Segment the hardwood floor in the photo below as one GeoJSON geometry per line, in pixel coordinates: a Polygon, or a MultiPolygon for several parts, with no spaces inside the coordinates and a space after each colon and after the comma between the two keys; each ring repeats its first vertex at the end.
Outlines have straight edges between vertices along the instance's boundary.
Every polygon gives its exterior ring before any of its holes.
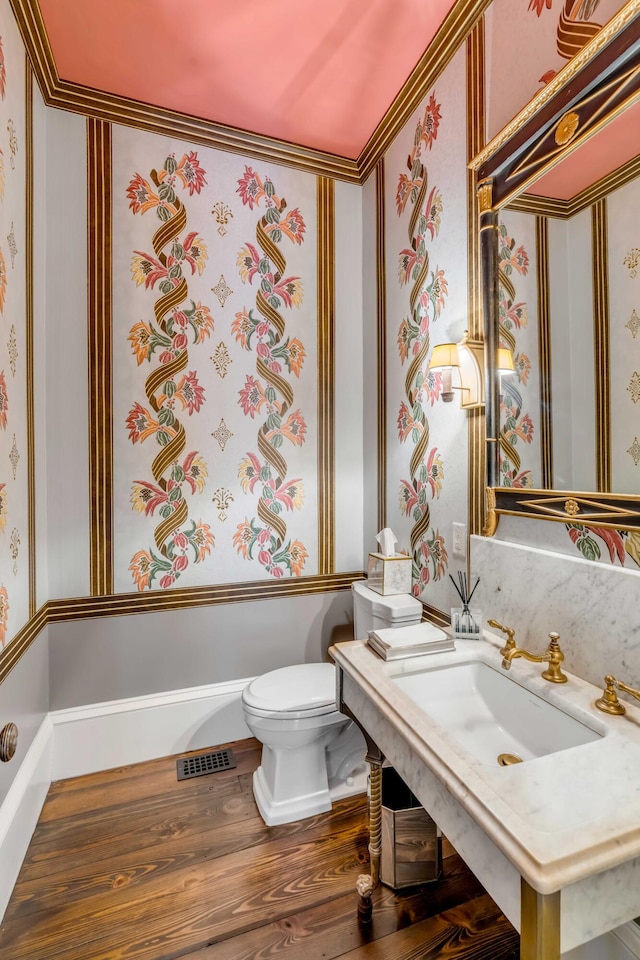
{"type": "Polygon", "coordinates": [[[373,923],[368,930],[357,926],[355,880],[367,867],[366,797],[357,797],[337,802],[330,813],[274,828],[267,828],[256,811],[250,778],[260,759],[259,745],[252,739],[233,744],[238,767],[191,780],[176,781],[176,758],[157,760],[52,784],[0,931],[0,960],[214,960],[518,960],[518,935],[452,849],[445,843],[444,877],[439,883],[396,893],[383,886],[375,891],[373,923]]]}

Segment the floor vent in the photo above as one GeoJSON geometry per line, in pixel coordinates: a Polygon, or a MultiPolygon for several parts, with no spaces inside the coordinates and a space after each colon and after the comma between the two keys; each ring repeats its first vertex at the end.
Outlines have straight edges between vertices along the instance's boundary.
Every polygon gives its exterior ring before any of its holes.
{"type": "Polygon", "coordinates": [[[227,748],[213,751],[193,756],[181,758],[177,762],[177,777],[179,781],[197,777],[236,767],[236,762],[232,748],[227,748]]]}

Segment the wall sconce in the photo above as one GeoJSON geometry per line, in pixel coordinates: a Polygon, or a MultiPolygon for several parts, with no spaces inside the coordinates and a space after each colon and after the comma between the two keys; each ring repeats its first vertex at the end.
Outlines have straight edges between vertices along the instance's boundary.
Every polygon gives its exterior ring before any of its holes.
{"type": "MultiPolygon", "coordinates": [[[[435,346],[429,364],[430,369],[441,369],[443,373],[443,391],[441,395],[444,402],[449,402],[453,400],[455,390],[460,390],[460,407],[466,409],[483,408],[485,403],[484,380],[484,341],[470,340],[466,330],[463,339],[458,343],[446,343],[435,346]],[[458,371],[460,386],[452,386],[452,371],[455,367],[458,371]]],[[[515,368],[511,351],[501,346],[498,350],[498,374],[513,372],[515,368]]]]}

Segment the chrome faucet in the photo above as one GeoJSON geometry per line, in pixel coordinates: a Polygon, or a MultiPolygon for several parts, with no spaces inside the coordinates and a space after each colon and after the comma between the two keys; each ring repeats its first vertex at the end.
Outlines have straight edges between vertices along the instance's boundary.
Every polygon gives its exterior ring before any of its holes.
{"type": "Polygon", "coordinates": [[[515,646],[503,653],[502,667],[506,670],[510,669],[512,661],[520,657],[535,663],[547,663],[548,667],[541,674],[544,679],[556,683],[562,683],[567,682],[568,678],[561,670],[560,665],[564,659],[564,655],[561,650],[558,641],[560,636],[552,631],[549,635],[550,640],[547,650],[543,655],[535,655],[524,649],[515,646]]]}

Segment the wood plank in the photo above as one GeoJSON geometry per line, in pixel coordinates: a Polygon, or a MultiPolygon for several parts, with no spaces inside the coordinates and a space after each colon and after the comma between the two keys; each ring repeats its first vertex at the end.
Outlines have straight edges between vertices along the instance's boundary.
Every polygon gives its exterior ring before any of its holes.
{"type": "Polygon", "coordinates": [[[205,752],[205,749],[178,754],[173,757],[152,760],[142,763],[125,766],[52,783],[43,807],[40,823],[71,816],[77,813],[103,809],[105,804],[105,787],[108,787],[109,804],[113,806],[143,797],[174,794],[183,797],[193,790],[197,793],[201,782],[215,776],[217,783],[234,780],[238,775],[253,772],[260,763],[261,746],[254,738],[215,746],[211,750],[233,747],[237,768],[219,771],[207,777],[178,781],[175,763],[181,757],[186,757],[205,752]]]}
{"type": "Polygon", "coordinates": [[[405,928],[387,937],[369,942],[341,955],[343,960],[443,960],[445,956],[449,960],[519,960],[519,936],[486,893],[483,896],[431,918],[405,928]]]}
{"type": "MultiPolygon", "coordinates": [[[[22,871],[5,915],[5,922],[46,910],[62,909],[70,903],[88,899],[126,886],[130,891],[149,880],[155,874],[163,874],[165,884],[173,883],[172,874],[190,866],[286,837],[326,830],[326,814],[273,828],[267,827],[259,816],[252,796],[243,799],[248,819],[239,822],[239,816],[230,816],[227,823],[217,811],[206,810],[194,831],[191,824],[180,836],[168,835],[165,843],[144,846],[145,837],[127,831],[115,843],[113,839],[104,842],[99,859],[85,847],[71,856],[62,857],[55,871],[46,871],[47,864],[37,864],[39,876],[29,878],[29,869],[22,871]]],[[[367,801],[359,797],[343,802],[334,819],[334,828],[339,829],[343,818],[348,824],[352,821],[354,812],[364,820],[367,801]]]]}
{"type": "MultiPolygon", "coordinates": [[[[215,860],[185,867],[169,891],[162,876],[152,876],[134,896],[126,886],[93,896],[88,908],[82,903],[71,903],[60,909],[46,909],[28,917],[6,922],[0,932],[0,958],[8,960],[71,960],[91,942],[91,960],[156,960],[159,955],[176,955],[189,947],[202,946],[219,936],[238,932],[286,915],[292,908],[301,909],[352,890],[357,876],[368,861],[367,840],[361,809],[355,809],[337,832],[322,836],[326,829],[308,831],[303,838],[286,837],[215,860]]],[[[326,816],[330,823],[334,811],[326,816]]]]}
{"type": "Polygon", "coordinates": [[[246,932],[189,954],[189,960],[247,960],[259,957],[277,958],[282,954],[284,960],[312,960],[316,957],[332,960],[369,941],[386,937],[400,929],[450,909],[460,903],[483,895],[483,888],[456,854],[446,859],[443,879],[438,883],[425,885],[397,893],[385,886],[377,887],[373,895],[374,906],[372,923],[369,929],[361,927],[356,921],[357,896],[354,890],[344,896],[290,915],[282,919],[246,932]]]}

